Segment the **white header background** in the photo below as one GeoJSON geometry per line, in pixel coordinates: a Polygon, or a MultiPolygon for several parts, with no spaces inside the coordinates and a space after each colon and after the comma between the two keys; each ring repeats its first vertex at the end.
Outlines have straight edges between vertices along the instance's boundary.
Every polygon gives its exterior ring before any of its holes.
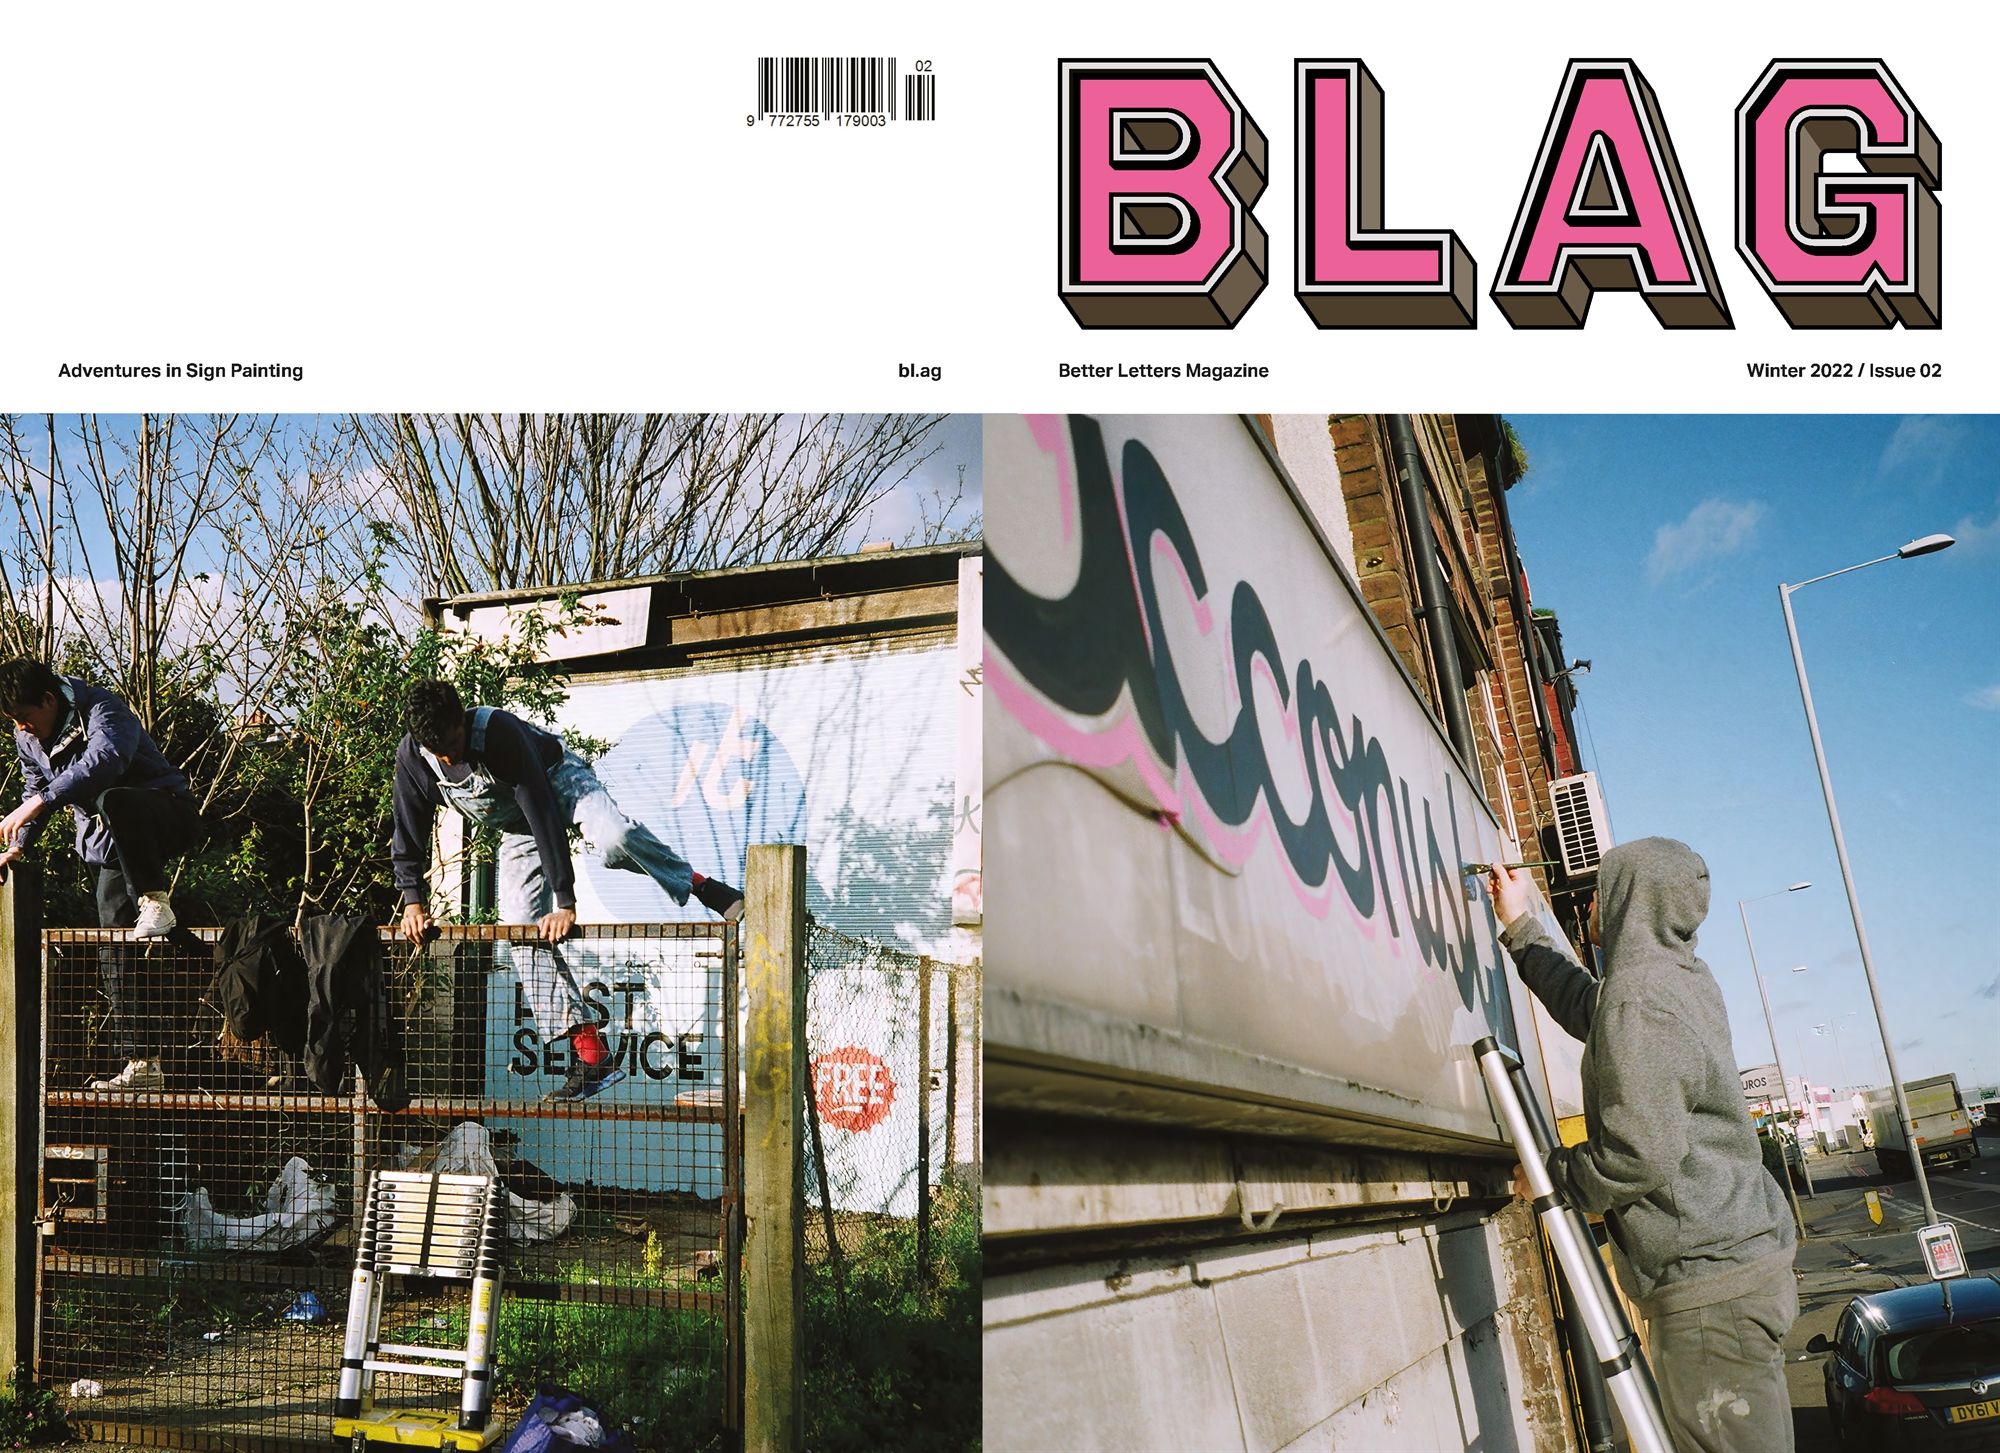
{"type": "Polygon", "coordinates": [[[1951,411],[1994,406],[1996,167],[1995,87],[1976,7],[1538,5],[1329,8],[1278,15],[1247,6],[1003,7],[738,5],[699,18],[670,6],[360,3],[336,6],[73,4],[11,10],[0,114],[11,161],[1,248],[11,286],[0,342],[0,409],[700,408],[1290,410],[1350,409],[1951,411]],[[1270,238],[1266,290],[1234,330],[1119,331],[1079,329],[1056,296],[1057,59],[1210,57],[1269,139],[1269,186],[1254,210],[1270,238]],[[1771,60],[1882,58],[1942,142],[1943,328],[1795,332],[1734,252],[1734,109],[1771,60]],[[1655,90],[1736,328],[1727,332],[1669,332],[1633,294],[1599,293],[1582,331],[1516,332],[1487,295],[1568,60],[1631,57],[1655,90]],[[1359,56],[1384,89],[1385,227],[1457,230],[1478,266],[1478,328],[1459,332],[1317,330],[1293,298],[1293,59],[1359,56]],[[758,55],[891,56],[934,63],[938,119],[876,128],[750,126],[758,55]],[[61,364],[297,364],[304,381],[62,380],[61,364]],[[1060,380],[1062,362],[1265,364],[1269,380],[1060,380]],[[1936,380],[1749,380],[1748,360],[1942,364],[1936,380]],[[899,364],[938,367],[939,381],[899,377],[899,364]]]}

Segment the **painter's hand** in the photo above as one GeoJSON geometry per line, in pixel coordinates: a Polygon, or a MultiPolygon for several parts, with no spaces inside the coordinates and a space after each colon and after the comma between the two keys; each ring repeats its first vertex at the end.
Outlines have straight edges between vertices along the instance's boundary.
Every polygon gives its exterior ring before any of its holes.
{"type": "Polygon", "coordinates": [[[30,795],[16,809],[0,821],[0,842],[11,848],[24,846],[26,829],[44,812],[46,804],[40,795],[30,795]]]}
{"type": "Polygon", "coordinates": [[[1516,870],[1496,863],[1490,870],[1484,882],[1495,912],[1503,928],[1511,927],[1513,923],[1531,912],[1535,901],[1535,886],[1531,875],[1524,870],[1516,870]]]}
{"type": "Polygon", "coordinates": [[[569,937],[575,926],[575,914],[573,909],[559,907],[539,920],[538,928],[542,938],[552,944],[560,943],[569,937]]]}
{"type": "Polygon", "coordinates": [[[424,905],[416,903],[405,904],[400,926],[403,937],[414,943],[423,943],[431,933],[433,928],[431,916],[424,905]]]}
{"type": "Polygon", "coordinates": [[[1523,1200],[1531,1201],[1535,1198],[1523,1166],[1517,1163],[1513,1171],[1512,1186],[1515,1195],[1523,1200]]]}

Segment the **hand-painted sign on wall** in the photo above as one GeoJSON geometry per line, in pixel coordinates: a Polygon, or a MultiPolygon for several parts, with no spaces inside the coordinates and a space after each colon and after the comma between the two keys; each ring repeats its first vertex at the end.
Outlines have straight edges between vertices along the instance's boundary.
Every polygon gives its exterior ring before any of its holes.
{"type": "Polygon", "coordinates": [[[874,1053],[858,1046],[848,1045],[814,1056],[810,1070],[817,1106],[823,1123],[845,1131],[866,1132],[881,1124],[895,1103],[896,1086],[888,1064],[874,1053]]]}
{"type": "MultiPolygon", "coordinates": [[[[557,727],[611,741],[595,770],[622,810],[675,848],[696,870],[740,885],[749,845],[798,841],[807,847],[808,908],[819,921],[855,938],[944,957],[952,936],[950,858],[958,781],[959,652],[949,635],[762,657],[730,668],[576,682],[557,727]]],[[[601,1093],[609,1104],[717,1093],[720,1084],[719,945],[709,939],[648,944],[611,940],[571,944],[564,953],[626,1079],[601,1093]]],[[[914,1002],[883,974],[837,970],[825,995],[809,995],[808,1042],[866,1054],[881,1072],[837,1074],[842,1117],[869,1119],[862,1137],[830,1118],[826,1139],[829,1179],[841,1209],[910,1212],[914,1185],[892,1167],[916,1164],[916,1069],[919,1062],[914,1002]]],[[[660,1128],[615,1121],[581,1132],[575,1121],[525,1121],[515,1126],[521,1155],[562,1182],[632,1185],[647,1176],[669,1178],[644,1188],[717,1195],[720,1125],[660,1128]],[[675,1138],[672,1152],[625,1153],[624,1141],[640,1134],[675,1138]]],[[[501,967],[488,993],[489,1094],[535,1099],[562,1079],[568,1054],[529,1013],[512,967],[501,967]]],[[[698,903],[678,906],[650,877],[608,865],[591,843],[576,846],[578,918],[593,923],[714,921],[698,903]]]]}
{"type": "MultiPolygon", "coordinates": [[[[1408,1125],[1412,1141],[1496,1138],[1483,1086],[1463,1047],[1486,1032],[1517,1043],[1512,995],[1491,910],[1458,869],[1500,852],[1500,829],[1302,505],[1244,420],[1181,416],[1108,419],[987,419],[987,846],[995,898],[989,925],[988,1051],[1121,1083],[1137,1078],[1232,1098],[1263,1097],[1382,1127],[1408,1125]]],[[[1539,1075],[1537,1047],[1521,1046],[1539,1075]]]]}

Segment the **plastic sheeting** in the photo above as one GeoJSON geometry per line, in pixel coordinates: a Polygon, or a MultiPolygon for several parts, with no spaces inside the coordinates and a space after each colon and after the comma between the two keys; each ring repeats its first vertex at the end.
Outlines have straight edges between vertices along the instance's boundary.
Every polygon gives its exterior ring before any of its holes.
{"type": "MultiPolygon", "coordinates": [[[[450,1174],[484,1175],[499,1180],[500,1173],[492,1151],[492,1135],[487,1126],[474,1122],[462,1122],[434,1149],[405,1157],[404,1169],[450,1174]]],[[[576,1214],[575,1201],[564,1191],[551,1202],[532,1201],[507,1192],[507,1234],[511,1240],[529,1242],[553,1240],[566,1230],[576,1214]]]]}
{"type": "Polygon", "coordinates": [[[248,1216],[228,1216],[216,1212],[206,1187],[198,1187],[183,1198],[178,1217],[183,1242],[194,1251],[216,1250],[274,1252],[318,1240],[336,1223],[333,1187],[314,1181],[303,1158],[291,1157],[265,1195],[265,1212],[248,1216]]]}

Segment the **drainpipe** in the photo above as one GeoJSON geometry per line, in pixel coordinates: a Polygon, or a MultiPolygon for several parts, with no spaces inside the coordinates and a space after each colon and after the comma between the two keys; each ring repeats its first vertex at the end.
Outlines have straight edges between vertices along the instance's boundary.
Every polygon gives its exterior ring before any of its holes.
{"type": "Polygon", "coordinates": [[[1441,698],[1441,712],[1450,738],[1468,771],[1477,774],[1478,764],[1473,729],[1466,703],[1449,603],[1437,557],[1438,547],[1425,502],[1426,474],[1409,415],[1390,414],[1387,420],[1396,463],[1404,514],[1409,530],[1419,597],[1417,615],[1422,622],[1441,698]]]}
{"type": "Polygon", "coordinates": [[[1614,1453],[1617,1443],[1610,1407],[1609,1391],[1601,1363],[1585,1329],[1566,1276],[1558,1269],[1552,1277],[1558,1290],[1564,1335],[1587,1453],[1614,1453]]]}
{"type": "Polygon", "coordinates": [[[1499,451],[1505,448],[1505,431],[1502,415],[1489,415],[1497,442],[1492,461],[1491,472],[1498,527],[1502,538],[1508,571],[1508,588],[1516,619],[1519,623],[1525,662],[1533,692],[1538,739],[1545,762],[1554,776],[1554,746],[1541,688],[1543,684],[1534,647],[1534,629],[1529,607],[1522,588],[1522,567],[1512,526],[1507,497],[1508,487],[1502,483],[1504,465],[1499,451]]]}

